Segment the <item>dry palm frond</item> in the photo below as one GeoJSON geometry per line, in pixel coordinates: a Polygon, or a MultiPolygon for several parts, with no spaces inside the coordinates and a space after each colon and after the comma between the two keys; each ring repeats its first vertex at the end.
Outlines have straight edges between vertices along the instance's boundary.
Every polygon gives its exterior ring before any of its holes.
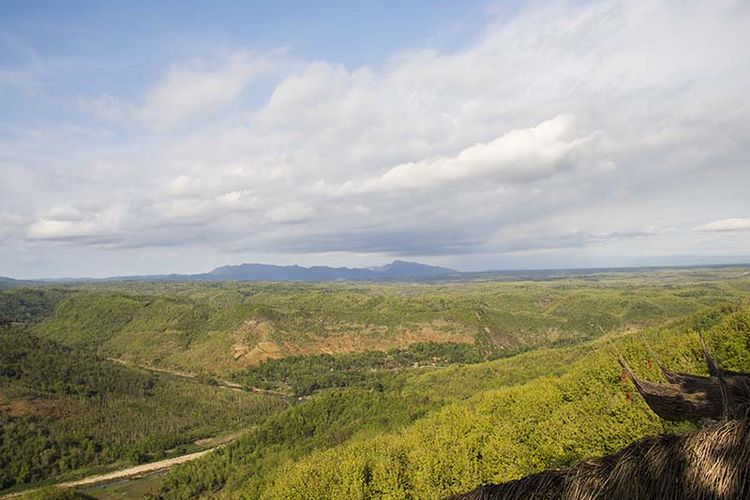
{"type": "Polygon", "coordinates": [[[750,375],[722,369],[714,362],[701,336],[701,343],[711,377],[706,377],[670,371],[648,346],[669,384],[655,383],[639,379],[620,355],[619,362],[648,406],[659,416],[667,420],[704,419],[724,420],[719,424],[704,430],[679,436],[667,435],[645,438],[612,455],[581,462],[567,469],[550,470],[498,485],[485,485],[469,493],[450,497],[455,500],[606,500],[653,499],[742,500],[750,498],[750,375]]]}

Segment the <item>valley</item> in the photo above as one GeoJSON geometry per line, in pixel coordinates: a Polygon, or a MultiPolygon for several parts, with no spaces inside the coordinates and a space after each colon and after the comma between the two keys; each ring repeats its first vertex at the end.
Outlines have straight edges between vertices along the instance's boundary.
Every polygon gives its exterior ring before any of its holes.
{"type": "Polygon", "coordinates": [[[750,1],[591,0],[535,1],[469,0],[356,1],[4,0],[0,6],[0,467],[0,499],[45,500],[750,500],[750,105],[750,1]]]}
{"type": "MultiPolygon", "coordinates": [[[[17,286],[0,291],[0,393],[2,493],[31,489],[50,498],[62,491],[45,485],[69,483],[97,475],[186,456],[196,458],[161,475],[132,481],[159,498],[301,498],[329,494],[350,498],[435,498],[464,491],[488,481],[501,481],[613,451],[646,434],[689,429],[692,423],[667,424],[649,415],[620,376],[616,355],[624,351],[639,369],[654,373],[643,339],[678,369],[698,370],[696,332],[702,332],[719,358],[731,368],[750,367],[750,359],[739,347],[750,339],[750,278],[745,267],[601,273],[527,281],[474,280],[436,283],[372,283],[152,282],[17,286]]],[[[93,487],[84,493],[106,497],[109,487],[93,487]]]]}

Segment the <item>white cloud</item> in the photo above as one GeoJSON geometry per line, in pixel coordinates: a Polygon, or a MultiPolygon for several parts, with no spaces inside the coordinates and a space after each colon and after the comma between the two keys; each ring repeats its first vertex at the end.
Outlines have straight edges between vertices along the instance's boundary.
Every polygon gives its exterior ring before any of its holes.
{"type": "Polygon", "coordinates": [[[146,126],[158,130],[167,130],[180,125],[184,125],[187,121],[200,119],[222,110],[237,99],[253,79],[268,69],[271,64],[270,56],[239,52],[212,62],[201,60],[195,60],[169,66],[161,80],[147,90],[141,104],[137,105],[122,101],[110,95],[106,94],[84,102],[84,106],[101,119],[146,126]]]}
{"type": "Polygon", "coordinates": [[[259,61],[244,57],[231,59],[227,65],[217,69],[206,68],[202,64],[174,65],[170,67],[165,78],[147,93],[142,111],[143,119],[161,128],[166,128],[182,122],[187,119],[198,118],[204,115],[218,111],[236,99],[252,76],[258,72],[259,61]]]}
{"type": "Polygon", "coordinates": [[[168,184],[166,188],[166,193],[177,198],[187,197],[187,198],[199,196],[205,192],[208,186],[200,179],[193,178],[187,175],[182,174],[168,181],[168,184]]]}
{"type": "Polygon", "coordinates": [[[0,242],[16,236],[23,231],[26,221],[18,215],[0,212],[0,242]]]}
{"type": "Polygon", "coordinates": [[[43,130],[13,141],[0,139],[0,167],[10,174],[0,189],[1,210],[22,217],[30,242],[61,239],[88,246],[108,238],[109,246],[147,247],[185,245],[185,253],[199,249],[269,255],[319,253],[330,256],[382,253],[403,256],[441,256],[459,267],[476,256],[528,255],[532,261],[541,249],[568,248],[584,264],[588,255],[624,260],[637,255],[728,251],[726,240],[739,249],[748,242],[740,230],[729,239],[711,233],[727,213],[745,213],[750,190],[750,108],[743,106],[750,83],[750,54],[745,48],[750,30],[750,9],[743,1],[681,2],[606,0],[581,3],[563,2],[523,4],[517,14],[490,22],[474,43],[455,51],[406,50],[376,67],[347,67],[322,55],[315,61],[291,60],[291,56],[259,55],[239,46],[236,53],[168,65],[156,83],[130,102],[108,89],[86,104],[100,117],[130,126],[66,135],[43,130]],[[98,209],[65,214],[50,207],[76,204],[75,200],[87,200],[98,209]],[[117,220],[95,215],[109,210],[121,214],[117,220]]]}
{"type": "Polygon", "coordinates": [[[263,221],[270,223],[274,223],[287,224],[304,222],[309,220],[314,215],[315,209],[311,206],[301,202],[292,202],[273,209],[266,213],[263,221]]]}
{"type": "Polygon", "coordinates": [[[30,240],[48,240],[71,241],[80,240],[94,242],[98,242],[110,240],[112,235],[118,232],[123,215],[123,211],[116,208],[109,208],[99,211],[85,211],[69,206],[59,206],[51,209],[36,220],[29,224],[26,235],[30,240]]]}
{"type": "Polygon", "coordinates": [[[709,223],[693,228],[693,231],[708,232],[716,232],[733,231],[750,230],[750,218],[728,218],[713,221],[709,223]]]}
{"type": "Polygon", "coordinates": [[[480,181],[484,179],[493,179],[501,183],[509,183],[536,180],[553,174],[560,169],[575,150],[591,142],[591,136],[577,136],[574,131],[574,118],[568,115],[560,115],[531,128],[512,130],[488,143],[477,143],[463,150],[456,156],[444,158],[428,159],[395,166],[382,175],[360,181],[351,181],[343,184],[340,190],[361,192],[423,188],[465,181],[480,181]]]}

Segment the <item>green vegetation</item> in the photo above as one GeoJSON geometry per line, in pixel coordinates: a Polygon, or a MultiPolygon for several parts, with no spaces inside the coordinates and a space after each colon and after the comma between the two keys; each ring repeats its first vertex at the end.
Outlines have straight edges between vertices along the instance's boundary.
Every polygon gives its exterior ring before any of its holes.
{"type": "Polygon", "coordinates": [[[27,324],[36,322],[47,316],[51,315],[57,303],[67,294],[63,290],[51,288],[27,288],[23,287],[11,290],[0,290],[0,325],[15,323],[27,324]]]}
{"type": "Polygon", "coordinates": [[[64,346],[36,337],[20,326],[0,327],[0,489],[61,477],[113,464],[135,464],[194,449],[194,440],[249,427],[262,421],[267,416],[283,408],[284,404],[274,397],[248,394],[170,378],[115,365],[88,352],[64,346]]]}
{"type": "Polygon", "coordinates": [[[113,365],[85,351],[79,351],[32,335],[22,327],[12,326],[0,329],[0,375],[2,379],[15,382],[28,389],[40,392],[61,395],[80,395],[90,397],[103,396],[110,393],[115,393],[134,396],[143,396],[152,392],[156,382],[155,376],[113,365]]]}
{"type": "MultiPolygon", "coordinates": [[[[696,331],[704,331],[719,360],[728,367],[749,369],[750,277],[743,268],[626,273],[518,282],[481,281],[426,284],[117,283],[0,289],[0,489],[47,483],[198,450],[196,440],[246,431],[241,439],[199,460],[179,466],[166,476],[157,496],[164,498],[327,498],[434,498],[470,489],[483,482],[496,482],[614,451],[645,434],[688,429],[692,424],[666,425],[650,413],[621,376],[615,354],[622,351],[639,374],[654,380],[660,376],[648,360],[641,334],[675,370],[701,371],[696,331]],[[224,380],[296,396],[283,398],[226,389],[224,380]]],[[[148,491],[157,491],[160,477],[142,483],[148,491]]]]}
{"type": "Polygon", "coordinates": [[[290,409],[278,416],[271,418],[243,439],[240,446],[230,446],[213,454],[210,461],[197,460],[198,465],[186,464],[177,476],[168,476],[169,498],[190,498],[211,492],[224,485],[230,474],[237,473],[230,480],[243,483],[252,491],[260,491],[264,487],[267,476],[288,460],[300,458],[319,448],[328,448],[345,442],[355,435],[375,435],[407,424],[426,414],[429,409],[434,408],[435,403],[427,398],[405,399],[395,392],[350,388],[326,393],[310,401],[290,409]]]}
{"type": "MultiPolygon", "coordinates": [[[[563,349],[549,349],[482,364],[409,374],[380,393],[371,389],[370,396],[399,398],[398,408],[419,408],[426,414],[412,421],[395,418],[394,405],[375,404],[352,396],[352,390],[326,392],[274,418],[275,426],[248,436],[221,452],[171,472],[160,494],[165,498],[209,497],[244,498],[435,498],[472,489],[481,483],[506,481],[547,468],[564,466],[583,458],[611,453],[646,434],[693,429],[693,423],[667,424],[652,414],[623,377],[616,360],[616,352],[622,352],[641,374],[657,381],[660,375],[650,360],[642,339],[631,335],[618,335],[563,349]],[[341,422],[324,418],[326,405],[319,405],[333,395],[350,400],[344,406],[349,409],[361,407],[369,422],[379,418],[388,423],[377,433],[365,426],[358,432],[346,432],[344,441],[329,438],[341,422]],[[263,439],[272,429],[298,427],[281,446],[269,446],[263,439]],[[304,432],[306,422],[314,422],[314,434],[304,432]],[[298,417],[306,412],[316,414],[307,419],[298,417]],[[301,443],[310,451],[302,455],[301,443]]],[[[668,328],[647,330],[643,335],[673,368],[694,372],[705,372],[695,328],[701,328],[717,358],[732,369],[750,369],[750,352],[745,348],[750,336],[750,311],[723,309],[692,317],[668,328]]]]}
{"type": "Polygon", "coordinates": [[[82,490],[82,493],[90,495],[90,498],[96,498],[100,500],[112,500],[126,498],[132,499],[149,498],[158,493],[163,478],[163,474],[153,474],[145,477],[90,487],[82,490]]]}
{"type": "Polygon", "coordinates": [[[70,490],[64,490],[53,487],[47,487],[22,495],[21,500],[90,500],[95,498],[84,493],[70,490]]]}
{"type": "Polygon", "coordinates": [[[383,382],[392,377],[399,369],[425,367],[442,367],[460,363],[476,363],[486,359],[474,345],[454,344],[423,343],[425,344],[414,344],[408,348],[335,355],[326,354],[309,356],[296,356],[275,360],[270,360],[237,375],[236,379],[249,386],[279,391],[289,391],[295,396],[306,396],[325,388],[356,386],[363,387],[382,388],[383,382]]]}
{"type": "MultiPolygon", "coordinates": [[[[569,345],[597,337],[604,331],[645,328],[693,313],[705,307],[738,302],[748,291],[750,279],[731,269],[725,270],[619,274],[533,282],[464,282],[435,284],[173,283],[116,283],[45,288],[45,309],[32,313],[38,321],[33,328],[36,334],[65,345],[92,350],[104,357],[117,358],[135,365],[150,365],[230,379],[268,360],[322,354],[339,354],[406,349],[415,344],[470,344],[481,360],[488,360],[542,347],[569,345]]],[[[0,318],[16,293],[33,289],[16,288],[0,293],[0,318]]]]}

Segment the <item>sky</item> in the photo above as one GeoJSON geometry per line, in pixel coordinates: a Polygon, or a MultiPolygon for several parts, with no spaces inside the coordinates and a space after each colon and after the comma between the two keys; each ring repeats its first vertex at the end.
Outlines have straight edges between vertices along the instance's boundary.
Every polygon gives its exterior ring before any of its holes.
{"type": "Polygon", "coordinates": [[[2,1],[0,11],[0,275],[24,278],[203,272],[221,265],[246,262],[367,267],[402,258],[463,270],[627,266],[750,261],[750,2],[637,0],[505,2],[479,1],[214,1],[2,1]]]}

